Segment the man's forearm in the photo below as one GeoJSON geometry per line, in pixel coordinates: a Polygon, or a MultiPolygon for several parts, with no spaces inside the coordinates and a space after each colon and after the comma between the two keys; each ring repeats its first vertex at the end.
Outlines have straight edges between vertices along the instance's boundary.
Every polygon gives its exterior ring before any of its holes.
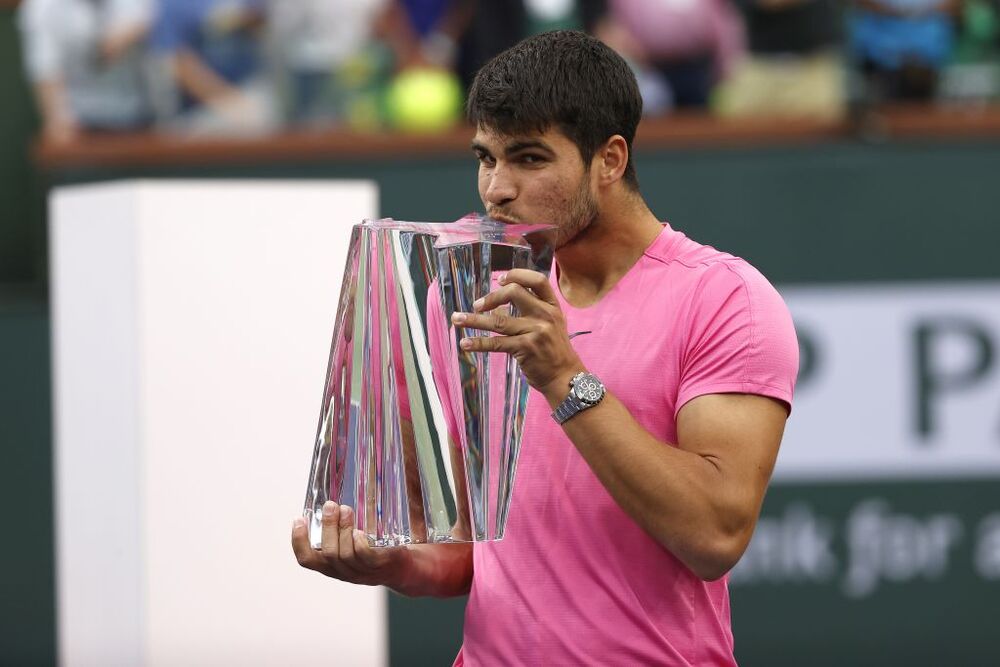
{"type": "Polygon", "coordinates": [[[48,124],[55,124],[74,120],[66,95],[66,90],[61,78],[53,78],[36,83],[34,87],[36,99],[44,122],[48,124]]]}
{"type": "Polygon", "coordinates": [[[231,85],[204,64],[200,58],[192,52],[187,50],[181,50],[172,58],[172,65],[176,79],[182,90],[203,104],[209,105],[227,96],[238,92],[236,88],[231,85]]]}
{"type": "Polygon", "coordinates": [[[715,579],[729,570],[745,549],[754,525],[770,470],[748,470],[740,463],[682,449],[657,440],[634,419],[622,403],[609,393],[601,404],[574,417],[565,423],[565,431],[602,484],[623,510],[656,540],[702,579],[715,579]]]}
{"type": "Polygon", "coordinates": [[[453,597],[467,594],[471,587],[473,567],[472,543],[461,543],[459,544],[424,544],[410,545],[406,547],[410,557],[406,568],[400,572],[399,580],[388,585],[395,592],[411,597],[453,597]]]}

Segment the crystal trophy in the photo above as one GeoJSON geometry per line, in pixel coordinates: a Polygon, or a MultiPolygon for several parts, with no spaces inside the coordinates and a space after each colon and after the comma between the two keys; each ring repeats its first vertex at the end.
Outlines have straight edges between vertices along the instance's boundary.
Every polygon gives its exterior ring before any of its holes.
{"type": "Polygon", "coordinates": [[[515,360],[505,353],[466,352],[458,347],[461,338],[494,334],[451,324],[453,312],[473,312],[473,302],[497,288],[498,276],[516,267],[549,273],[552,253],[544,238],[545,225],[509,225],[485,218],[471,216],[453,223],[424,223],[369,219],[353,228],[336,319],[304,509],[313,547],[321,546],[321,508],[328,499],[355,509],[356,525],[374,546],[495,540],[502,539],[510,504],[529,387],[515,360]]]}

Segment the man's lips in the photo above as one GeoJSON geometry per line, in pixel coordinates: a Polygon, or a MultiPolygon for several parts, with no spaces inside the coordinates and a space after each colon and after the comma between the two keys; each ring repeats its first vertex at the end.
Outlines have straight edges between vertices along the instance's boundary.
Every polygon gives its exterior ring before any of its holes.
{"type": "Polygon", "coordinates": [[[506,224],[514,225],[521,224],[518,220],[504,215],[490,212],[489,216],[493,219],[506,224]]]}

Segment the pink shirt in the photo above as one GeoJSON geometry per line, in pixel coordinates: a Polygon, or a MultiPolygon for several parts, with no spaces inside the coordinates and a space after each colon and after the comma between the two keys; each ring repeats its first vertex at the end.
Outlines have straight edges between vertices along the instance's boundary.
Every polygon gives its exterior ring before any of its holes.
{"type": "MultiPolygon", "coordinates": [[[[502,541],[475,544],[473,585],[465,616],[464,644],[455,665],[540,664],[735,665],[726,579],[702,582],[621,510],[553,419],[544,397],[532,389],[506,533],[502,541]]],[[[586,367],[597,375],[647,431],[668,444],[677,442],[676,413],[688,401],[702,394],[726,392],[753,393],[791,402],[799,354],[791,318],[780,296],[760,273],[742,260],[699,244],[667,226],[634,266],[606,296],[589,308],[574,308],[559,297],[571,332],[590,331],[573,339],[573,345],[586,367]]]]}

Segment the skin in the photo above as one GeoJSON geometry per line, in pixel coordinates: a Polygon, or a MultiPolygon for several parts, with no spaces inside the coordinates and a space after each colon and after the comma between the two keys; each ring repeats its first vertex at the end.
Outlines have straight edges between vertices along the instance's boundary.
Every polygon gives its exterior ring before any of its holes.
{"type": "Polygon", "coordinates": [[[66,98],[66,87],[61,78],[35,83],[35,94],[42,117],[42,136],[45,142],[56,144],[62,144],[71,143],[79,137],[80,133],[79,125],[70,108],[69,102],[66,98]]]}
{"type": "MultiPolygon", "coordinates": [[[[722,576],[738,561],[748,545],[774,465],[787,416],[785,404],[757,395],[715,394],[691,399],[677,414],[678,443],[663,443],[643,428],[610,391],[600,404],[569,419],[562,427],[591,469],[626,513],[700,578],[711,581],[722,576]]],[[[480,127],[472,144],[479,161],[479,192],[489,215],[510,223],[544,221],[557,227],[549,235],[557,254],[559,291],[570,304],[583,308],[600,300],[641,256],[663,228],[639,195],[622,180],[629,154],[625,138],[612,135],[586,164],[574,144],[556,128],[525,136],[504,136],[480,127]]],[[[454,313],[453,323],[498,334],[464,339],[461,346],[472,351],[501,351],[517,358],[530,386],[542,393],[553,409],[567,396],[570,378],[586,368],[571,346],[562,311],[549,280],[540,273],[514,269],[500,279],[501,287],[474,304],[474,313],[454,313]],[[510,304],[518,307],[519,317],[509,316],[510,304]]],[[[472,578],[471,545],[448,545],[448,551],[428,544],[375,551],[353,533],[350,509],[333,507],[330,514],[340,517],[338,548],[336,523],[331,518],[328,548],[325,516],[323,551],[311,550],[302,520],[293,525],[293,546],[301,565],[356,583],[384,584],[408,595],[445,595],[466,593],[472,578]]]]}

